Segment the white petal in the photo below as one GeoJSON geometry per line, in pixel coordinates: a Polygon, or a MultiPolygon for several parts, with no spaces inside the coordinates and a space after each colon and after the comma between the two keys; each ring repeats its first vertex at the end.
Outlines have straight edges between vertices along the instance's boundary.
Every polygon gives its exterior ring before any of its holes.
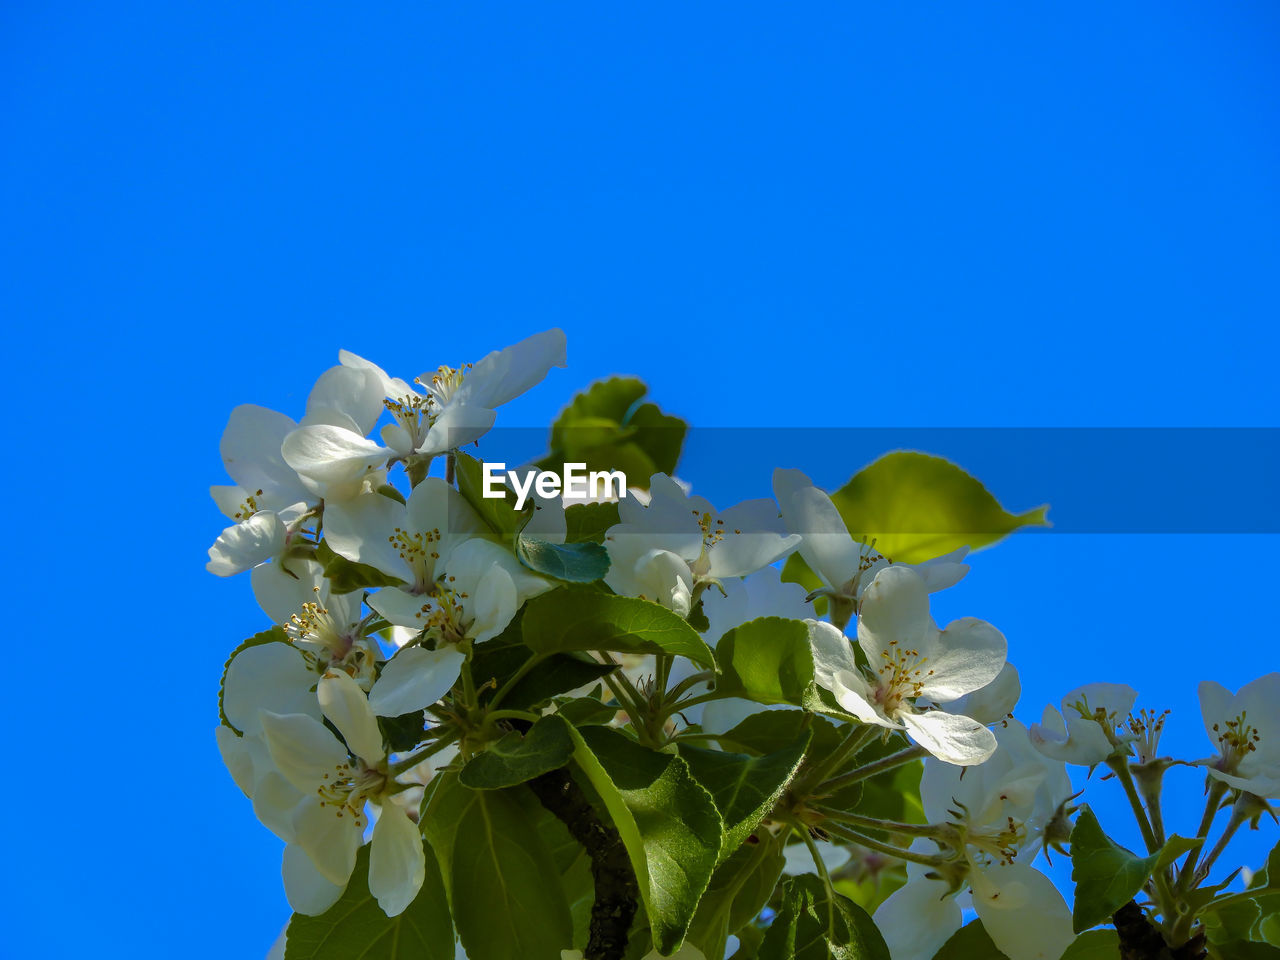
{"type": "Polygon", "coordinates": [[[1016,863],[994,866],[984,871],[975,871],[971,879],[974,906],[995,946],[1011,960],[1057,960],[1074,940],[1071,913],[1062,895],[1048,877],[1028,865],[1016,863]]]}
{"type": "Polygon", "coordinates": [[[428,477],[416,486],[410,494],[406,508],[409,525],[414,531],[429,532],[448,539],[458,538],[463,539],[488,531],[488,528],[457,490],[439,477],[428,477]]]}
{"type": "Polygon", "coordinates": [[[351,676],[340,670],[330,670],[320,681],[317,689],[318,699],[325,716],[337,727],[352,752],[372,766],[386,757],[382,735],[365,693],[351,676]]]}
{"type": "Polygon", "coordinates": [[[1248,777],[1230,774],[1213,768],[1208,768],[1208,775],[1231,786],[1245,791],[1261,798],[1275,798],[1280,797],[1280,771],[1274,771],[1271,776],[1258,776],[1248,777]]]}
{"type": "Polygon", "coordinates": [[[363,818],[353,817],[350,810],[323,803],[313,796],[307,798],[299,807],[295,817],[296,842],[304,851],[321,875],[331,883],[344,886],[349,880],[356,861],[358,849],[362,842],[363,818]]]}
{"type": "Polygon", "coordinates": [[[223,711],[234,726],[246,735],[262,732],[259,714],[263,709],[278,714],[304,714],[318,720],[321,714],[312,689],[317,679],[298,649],[286,642],[271,642],[246,648],[233,658],[227,668],[223,691],[223,711]]]}
{"type": "Polygon", "coordinates": [[[281,931],[269,952],[264,960],[284,960],[287,938],[288,923],[287,920],[285,926],[281,931]]]}
{"type": "Polygon", "coordinates": [[[963,766],[980,764],[991,756],[997,745],[995,737],[989,729],[971,718],[949,714],[939,711],[931,711],[923,714],[902,713],[899,717],[913,739],[936,757],[947,762],[963,766]]]}
{"type": "Polygon", "coordinates": [[[481,580],[469,601],[474,618],[466,633],[476,642],[483,642],[500,634],[508,625],[518,609],[519,600],[515,585],[509,573],[500,567],[495,566],[489,570],[481,580]]]}
{"type": "Polygon", "coordinates": [[[466,373],[458,397],[468,404],[491,408],[498,406],[522,394],[543,380],[552,367],[566,367],[566,339],[562,330],[554,328],[533,335],[502,350],[492,352],[478,362],[466,373]]]}
{"type": "Polygon", "coordinates": [[[969,552],[968,546],[963,546],[949,553],[914,566],[925,582],[927,590],[931,593],[950,587],[961,580],[969,571],[969,566],[962,562],[969,552]]]}
{"type": "Polygon", "coordinates": [[[859,673],[851,671],[841,671],[832,678],[830,689],[843,709],[867,723],[896,729],[900,726],[870,703],[870,692],[866,683],[859,673]]]}
{"type": "Polygon", "coordinates": [[[390,377],[380,366],[358,355],[346,350],[339,350],[339,362],[344,366],[372,373],[377,380],[385,398],[399,400],[414,396],[422,396],[419,392],[415,390],[403,379],[390,377]]]}
{"type": "Polygon", "coordinates": [[[778,508],[774,501],[761,499],[745,502],[727,510],[719,516],[715,529],[722,534],[722,538],[709,549],[710,576],[717,578],[743,576],[757,571],[775,562],[797,547],[801,540],[799,534],[785,535],[780,531],[781,521],[777,514],[778,508]]]}
{"type": "Polygon", "coordinates": [[[944,703],[987,686],[998,677],[1006,662],[1007,642],[1003,634],[988,622],[970,617],[955,620],[939,633],[929,628],[925,635],[928,641],[917,646],[929,658],[926,666],[931,675],[924,678],[920,688],[921,695],[937,702],[944,703]]]}
{"type": "Polygon", "coordinates": [[[336,767],[343,766],[347,761],[347,751],[321,722],[308,716],[298,714],[282,715],[262,711],[262,729],[273,762],[287,780],[305,794],[310,795],[336,767]]]}
{"type": "Polygon", "coordinates": [[[236,515],[240,514],[248,496],[249,492],[237,485],[214,485],[209,488],[211,496],[222,513],[231,520],[239,520],[244,518],[236,515]]]}
{"type": "Polygon", "coordinates": [[[394,540],[397,526],[403,531],[410,527],[406,506],[379,493],[367,493],[347,500],[325,504],[324,539],[335,553],[349,560],[372,566],[384,573],[413,584],[413,572],[401,554],[401,548],[394,540]]]}
{"type": "Polygon", "coordinates": [[[491,429],[496,419],[496,411],[486,407],[450,403],[437,417],[417,452],[429,456],[434,456],[462,447],[480,438],[491,429]]]}
{"type": "Polygon", "coordinates": [[[420,710],[437,702],[450,690],[459,675],[465,655],[455,647],[450,646],[432,651],[418,646],[400,650],[385,666],[370,692],[368,704],[378,716],[394,717],[420,710]]]}
{"type": "Polygon", "coordinates": [[[377,377],[369,371],[347,366],[335,366],[321,375],[309,395],[303,425],[338,422],[329,416],[336,413],[344,420],[350,420],[362,435],[367,435],[383,410],[383,389],[377,377]]]}
{"type": "Polygon", "coordinates": [[[423,608],[431,602],[431,598],[424,594],[416,594],[394,587],[386,587],[366,596],[368,605],[391,624],[401,627],[413,629],[415,635],[425,624],[426,612],[423,608]]]}
{"type": "Polygon", "coordinates": [[[208,552],[209,560],[205,566],[208,571],[219,576],[230,576],[256,566],[269,560],[283,551],[285,544],[285,528],[275,513],[264,511],[254,515],[247,520],[224,529],[208,552]]]}
{"type": "Polygon", "coordinates": [[[881,570],[864,592],[859,613],[857,630],[860,643],[872,664],[881,662],[881,655],[895,643],[903,647],[916,647],[935,634],[936,629],[930,617],[928,595],[922,578],[909,567],[901,565],[890,565],[881,570]]]}
{"type": "Polygon", "coordinates": [[[282,445],[282,454],[285,460],[303,479],[309,489],[326,499],[347,499],[360,494],[365,476],[386,463],[390,452],[376,443],[355,432],[332,425],[323,424],[299,427],[285,438],[282,445]]]}
{"type": "Polygon", "coordinates": [[[283,853],[282,874],[287,900],[293,911],[301,915],[316,916],[324,913],[338,901],[345,890],[345,883],[340,885],[332,883],[321,874],[301,847],[293,843],[287,845],[283,853]]]}
{"type": "Polygon", "coordinates": [[[419,830],[403,809],[394,803],[389,802],[383,805],[371,839],[368,882],[370,891],[388,917],[396,916],[405,910],[418,894],[425,877],[425,857],[419,830]]]}
{"type": "Polygon", "coordinates": [[[787,530],[802,536],[798,550],[812,570],[829,586],[839,589],[858,574],[861,561],[861,548],[851,537],[841,516],[827,494],[813,485],[809,478],[799,471],[779,468],[774,470],[773,487],[787,530]]]}
{"type": "Polygon", "coordinates": [[[809,639],[815,667],[815,681],[824,688],[831,689],[836,675],[842,672],[856,673],[858,669],[851,643],[841,630],[828,622],[806,618],[805,622],[809,629],[809,639]]]}
{"type": "Polygon", "coordinates": [[[997,677],[989,683],[973,692],[943,705],[945,712],[968,716],[984,724],[990,724],[1004,719],[1010,714],[1016,705],[1021,693],[1020,679],[1016,667],[1006,662],[997,677]]]}
{"type": "MultiPolygon", "coordinates": [[[[324,583],[323,569],[318,562],[308,559],[290,560],[287,567],[278,562],[259,565],[251,571],[251,584],[255,598],[262,609],[273,623],[283,625],[302,610],[303,604],[320,600],[323,604],[324,598],[314,589],[324,583]]],[[[293,712],[278,709],[274,712],[293,712]]]]}
{"type": "Polygon", "coordinates": [[[931,960],[962,924],[962,910],[944,883],[923,878],[913,878],[903,887],[896,891],[877,908],[874,914],[874,921],[884,937],[893,960],[931,960]]]}
{"type": "Polygon", "coordinates": [[[255,405],[247,404],[233,408],[220,442],[220,451],[226,471],[242,489],[253,493],[260,489],[280,505],[305,498],[305,492],[296,473],[284,461],[281,452],[282,440],[298,426],[292,419],[279,412],[255,405]]]}
{"type": "Polygon", "coordinates": [[[252,796],[255,778],[253,763],[247,746],[241,737],[225,725],[219,725],[215,732],[216,742],[223,761],[236,784],[246,796],[252,796]]]}
{"type": "Polygon", "coordinates": [[[269,770],[257,779],[253,801],[254,813],[261,822],[278,837],[286,842],[290,842],[295,838],[294,819],[298,807],[306,797],[277,771],[269,770]]]}

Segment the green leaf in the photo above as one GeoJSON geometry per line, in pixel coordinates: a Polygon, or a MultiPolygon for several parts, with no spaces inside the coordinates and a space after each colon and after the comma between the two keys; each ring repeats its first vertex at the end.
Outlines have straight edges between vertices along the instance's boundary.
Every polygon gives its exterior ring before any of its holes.
{"type": "Polygon", "coordinates": [[[527,518],[514,508],[514,495],[504,483],[500,485],[505,494],[500,498],[484,497],[483,462],[458,450],[455,454],[455,476],[458,490],[466,501],[485,522],[494,533],[505,539],[514,536],[523,525],[527,518]]]}
{"type": "Polygon", "coordinates": [[[743,844],[773,807],[799,768],[812,735],[808,730],[801,736],[779,751],[760,757],[709,750],[682,744],[679,750],[695,778],[710,792],[725,826],[725,839],[720,858],[725,859],[743,844]]]}
{"type": "Polygon", "coordinates": [[[848,898],[828,890],[816,875],[806,874],[791,879],[785,884],[782,908],[767,931],[758,954],[759,960],[882,960],[890,960],[888,948],[871,918],[848,898]]]}
{"type": "Polygon", "coordinates": [[[1088,931],[1078,936],[1063,954],[1060,960],[1120,960],[1119,941],[1118,935],[1114,929],[1102,929],[1088,931]]]}
{"type": "Polygon", "coordinates": [[[420,825],[423,835],[434,851],[448,895],[452,898],[453,859],[457,825],[484,794],[461,786],[456,769],[446,769],[434,777],[427,787],[421,803],[420,814],[420,825]]]}
{"type": "Polygon", "coordinates": [[[426,738],[425,723],[425,710],[421,710],[394,717],[377,717],[377,723],[387,743],[387,749],[392,752],[405,752],[411,750],[426,738]]]}
{"type": "Polygon", "coordinates": [[[1258,929],[1269,910],[1264,909],[1271,897],[1264,895],[1260,898],[1233,898],[1220,904],[1214,905],[1200,914],[1199,918],[1203,923],[1208,940],[1215,944],[1224,944],[1239,940],[1262,940],[1261,936],[1253,937],[1253,932],[1258,929]]]}
{"type": "Polygon", "coordinates": [[[359,849],[355,869],[344,893],[330,909],[320,916],[293,915],[289,922],[284,960],[349,960],[354,957],[370,960],[453,960],[455,950],[453,928],[439,868],[430,846],[424,845],[426,864],[424,883],[416,898],[401,914],[388,919],[370,892],[367,884],[369,845],[359,849]]]}
{"type": "Polygon", "coordinates": [[[991,544],[1024,526],[1048,526],[1046,505],[1015,515],[1006,511],[978,480],[947,459],[912,451],[897,451],[883,456],[856,474],[850,481],[830,495],[851,533],[874,541],[877,551],[897,562],[919,563],[966,545],[975,550],[991,544]]]}
{"type": "Polygon", "coordinates": [[[807,730],[813,731],[809,752],[816,756],[825,756],[840,743],[843,734],[827,719],[796,710],[762,711],[747,717],[729,731],[716,737],[723,749],[760,755],[775,752],[784,748],[807,730]]]}
{"type": "Polygon", "coordinates": [[[1172,864],[1190,850],[1199,848],[1204,843],[1204,838],[1198,839],[1188,838],[1175,834],[1170,836],[1159,852],[1159,856],[1153,869],[1153,873],[1159,871],[1172,864]]]}
{"type": "Polygon", "coordinates": [[[585,586],[566,586],[532,599],[526,606],[523,621],[523,640],[532,649],[541,653],[599,650],[635,653],[665,653],[683,656],[705,666],[714,666],[713,655],[701,637],[679,616],[662,606],[645,600],[611,595],[585,586]]]}
{"type": "Polygon", "coordinates": [[[726,697],[740,697],[766,704],[788,704],[807,707],[813,703],[814,667],[808,629],[802,621],[771,617],[764,617],[744,623],[725,634],[717,644],[715,657],[722,676],[716,679],[716,692],[726,697]]]}
{"type": "MultiPolygon", "coordinates": [[[[897,562],[917,563],[948,553],[964,545],[976,550],[992,544],[1023,526],[1049,526],[1046,505],[1015,515],[1006,511],[978,480],[949,460],[913,451],[898,451],[887,454],[861,470],[830,496],[853,538],[873,544],[879,553],[897,562]]],[[[781,578],[813,591],[823,584],[798,553],[788,557],[781,578]]],[[[825,614],[825,599],[815,601],[815,614],[825,614]]]]}
{"type": "Polygon", "coordinates": [[[567,582],[588,583],[603,579],[609,568],[609,554],[601,544],[589,542],[557,544],[520,534],[516,541],[516,554],[523,564],[536,572],[567,582]]]}
{"type": "Polygon", "coordinates": [[[588,937],[590,917],[594,901],[594,881],[591,871],[591,860],[585,849],[570,833],[562,822],[539,805],[529,805],[528,812],[535,822],[536,828],[546,844],[556,865],[570,910],[574,925],[573,944],[586,944],[588,937]]]}
{"type": "Polygon", "coordinates": [[[245,640],[232,650],[225,663],[219,683],[218,704],[219,716],[222,724],[233,730],[238,735],[242,735],[241,731],[232,724],[225,714],[223,702],[227,672],[232,662],[240,653],[249,648],[273,642],[288,643],[288,639],[282,628],[278,626],[273,626],[267,630],[260,632],[245,640]]]}
{"type": "Polygon", "coordinates": [[[707,958],[723,957],[728,937],[755,918],[770,900],[785,863],[781,838],[765,832],[758,843],[742,845],[717,868],[699,904],[687,935],[687,941],[700,949],[707,958]]]}
{"type": "Polygon", "coordinates": [[[454,918],[463,946],[471,960],[509,960],[515,956],[529,960],[560,960],[562,950],[572,942],[573,926],[570,910],[554,860],[534,821],[515,797],[524,797],[527,792],[476,791],[475,798],[456,825],[452,866],[452,901],[454,918]]]}
{"type": "Polygon", "coordinates": [[[352,561],[336,554],[323,539],[316,548],[315,559],[321,564],[331,592],[337,594],[343,594],[360,590],[399,585],[403,582],[399,579],[388,575],[372,566],[352,561]]]}
{"type": "Polygon", "coordinates": [[[1251,934],[1252,939],[1274,946],[1280,947],[1280,907],[1261,917],[1251,934]]]}
{"type": "Polygon", "coordinates": [[[626,475],[629,486],[647,489],[650,476],[656,472],[673,473],[688,429],[684,421],[665,414],[652,403],[640,403],[648,389],[639,379],[618,377],[595,383],[577,395],[552,425],[549,454],[539,463],[545,468],[554,468],[570,462],[583,462],[588,470],[622,470],[626,475]]]}
{"type": "Polygon", "coordinates": [[[501,705],[508,709],[521,709],[542,703],[557,694],[576,689],[598,680],[616,670],[617,664],[605,664],[583,659],[573,654],[551,654],[529,669],[525,675],[518,680],[503,698],[501,705]]]}
{"type": "Polygon", "coordinates": [[[980,920],[975,919],[954,933],[934,956],[934,960],[1009,960],[995,945],[980,920]]]}
{"type": "Polygon", "coordinates": [[[575,760],[603,803],[626,848],[637,880],[656,947],[667,955],[682,941],[717,862],[724,831],[711,795],[693,778],[684,760],[675,755],[651,751],[619,733],[601,726],[572,731],[576,741],[575,760]]]}
{"type": "Polygon", "coordinates": [[[618,502],[573,504],[565,510],[566,530],[566,543],[594,542],[603,543],[607,530],[620,522],[618,502]]]}
{"type": "Polygon", "coordinates": [[[493,790],[514,786],[561,767],[568,762],[574,751],[574,743],[569,733],[569,724],[557,714],[540,718],[524,735],[516,731],[511,731],[476,755],[463,767],[459,779],[463,786],[478,790],[493,790]]]}
{"type": "Polygon", "coordinates": [[[618,707],[609,705],[594,697],[578,697],[557,704],[556,712],[576,727],[606,724],[611,722],[618,713],[618,707]]]}
{"type": "Polygon", "coordinates": [[[1087,807],[1081,810],[1071,834],[1072,878],[1076,885],[1073,913],[1073,928],[1076,934],[1109,920],[1114,913],[1136,895],[1150,876],[1159,858],[1159,853],[1144,857],[1139,857],[1110,840],[1102,830],[1094,814],[1087,807]]]}

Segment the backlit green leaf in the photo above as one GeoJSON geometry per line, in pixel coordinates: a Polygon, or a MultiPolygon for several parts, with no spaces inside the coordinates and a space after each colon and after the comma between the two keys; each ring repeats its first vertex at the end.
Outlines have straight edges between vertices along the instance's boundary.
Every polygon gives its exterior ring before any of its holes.
{"type": "Polygon", "coordinates": [[[585,586],[565,586],[535,598],[526,605],[523,621],[523,640],[533,650],[546,653],[555,652],[600,650],[635,653],[665,653],[682,656],[706,666],[714,666],[714,657],[701,637],[679,616],[658,604],[635,598],[616,596],[585,586]]]}

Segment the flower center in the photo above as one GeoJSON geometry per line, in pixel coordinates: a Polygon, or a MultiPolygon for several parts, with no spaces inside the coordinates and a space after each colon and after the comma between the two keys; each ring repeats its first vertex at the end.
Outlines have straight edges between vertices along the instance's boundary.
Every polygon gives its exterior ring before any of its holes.
{"type": "Polygon", "coordinates": [[[928,659],[915,649],[902,647],[897,640],[889,642],[888,649],[880,652],[881,662],[876,668],[877,680],[877,698],[888,714],[897,711],[905,700],[913,700],[920,697],[927,678],[934,674],[934,669],[924,669],[928,659]]]}
{"type": "Polygon", "coordinates": [[[333,772],[322,774],[322,781],[316,791],[322,807],[332,810],[337,818],[351,817],[362,831],[367,824],[364,810],[365,800],[378,796],[384,789],[387,780],[386,775],[368,766],[362,761],[357,759],[335,765],[333,772]]]}
{"type": "Polygon", "coordinates": [[[316,596],[316,600],[304,603],[300,612],[291,616],[289,622],[282,626],[290,641],[314,644],[326,649],[331,655],[340,659],[345,656],[351,647],[356,635],[352,624],[340,624],[332,615],[329,609],[321,603],[320,589],[318,585],[312,589],[316,596]]]}
{"type": "Polygon", "coordinates": [[[412,445],[414,449],[421,445],[427,431],[430,410],[431,398],[414,393],[395,399],[384,399],[383,405],[391,414],[396,423],[404,429],[412,440],[412,445]]]}
{"type": "Polygon", "coordinates": [[[1235,719],[1225,721],[1221,724],[1216,723],[1211,727],[1218,742],[1225,766],[1229,770],[1234,770],[1247,755],[1257,750],[1257,746],[1261,739],[1258,731],[1247,722],[1247,711],[1242,711],[1235,719]]]}
{"type": "Polygon", "coordinates": [[[413,593],[426,593],[434,580],[434,566],[440,556],[438,546],[442,538],[441,531],[437,527],[429,531],[410,531],[397,526],[388,540],[398,551],[401,558],[410,568],[414,575],[413,593]]]}
{"type": "Polygon", "coordinates": [[[256,498],[262,496],[264,491],[258,488],[254,493],[247,495],[245,499],[233,515],[233,519],[238,522],[242,522],[248,519],[261,510],[256,498]]]}
{"type": "Polygon", "coordinates": [[[437,646],[441,643],[456,644],[466,638],[468,625],[475,617],[467,618],[464,602],[469,595],[448,585],[447,581],[453,581],[454,577],[447,577],[435,586],[415,616],[422,622],[422,628],[426,636],[436,641],[437,646]]]}
{"type": "Polygon", "coordinates": [[[1169,710],[1158,713],[1143,708],[1136,716],[1131,715],[1126,722],[1135,739],[1134,744],[1139,763],[1145,764],[1158,757],[1158,745],[1169,710]]]}
{"type": "Polygon", "coordinates": [[[442,364],[431,378],[430,384],[424,383],[420,378],[416,381],[421,384],[427,389],[431,400],[437,408],[445,406],[458,390],[462,383],[466,372],[472,368],[473,364],[465,364],[459,368],[453,368],[442,364]]]}
{"type": "Polygon", "coordinates": [[[875,539],[868,543],[859,543],[860,552],[857,572],[840,589],[840,593],[847,598],[856,600],[877,573],[886,566],[890,565],[891,561],[875,550],[875,539]]]}

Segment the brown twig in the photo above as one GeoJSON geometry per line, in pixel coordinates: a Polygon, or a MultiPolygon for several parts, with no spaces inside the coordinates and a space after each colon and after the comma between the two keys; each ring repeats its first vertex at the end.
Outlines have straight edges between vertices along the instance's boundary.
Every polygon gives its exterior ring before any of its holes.
{"type": "Polygon", "coordinates": [[[584,960],[622,960],[626,952],[630,927],[638,908],[639,887],[625,847],[617,830],[601,819],[567,769],[563,768],[540,775],[528,783],[544,808],[564,824],[576,841],[583,846],[590,859],[595,893],[584,960]]]}

